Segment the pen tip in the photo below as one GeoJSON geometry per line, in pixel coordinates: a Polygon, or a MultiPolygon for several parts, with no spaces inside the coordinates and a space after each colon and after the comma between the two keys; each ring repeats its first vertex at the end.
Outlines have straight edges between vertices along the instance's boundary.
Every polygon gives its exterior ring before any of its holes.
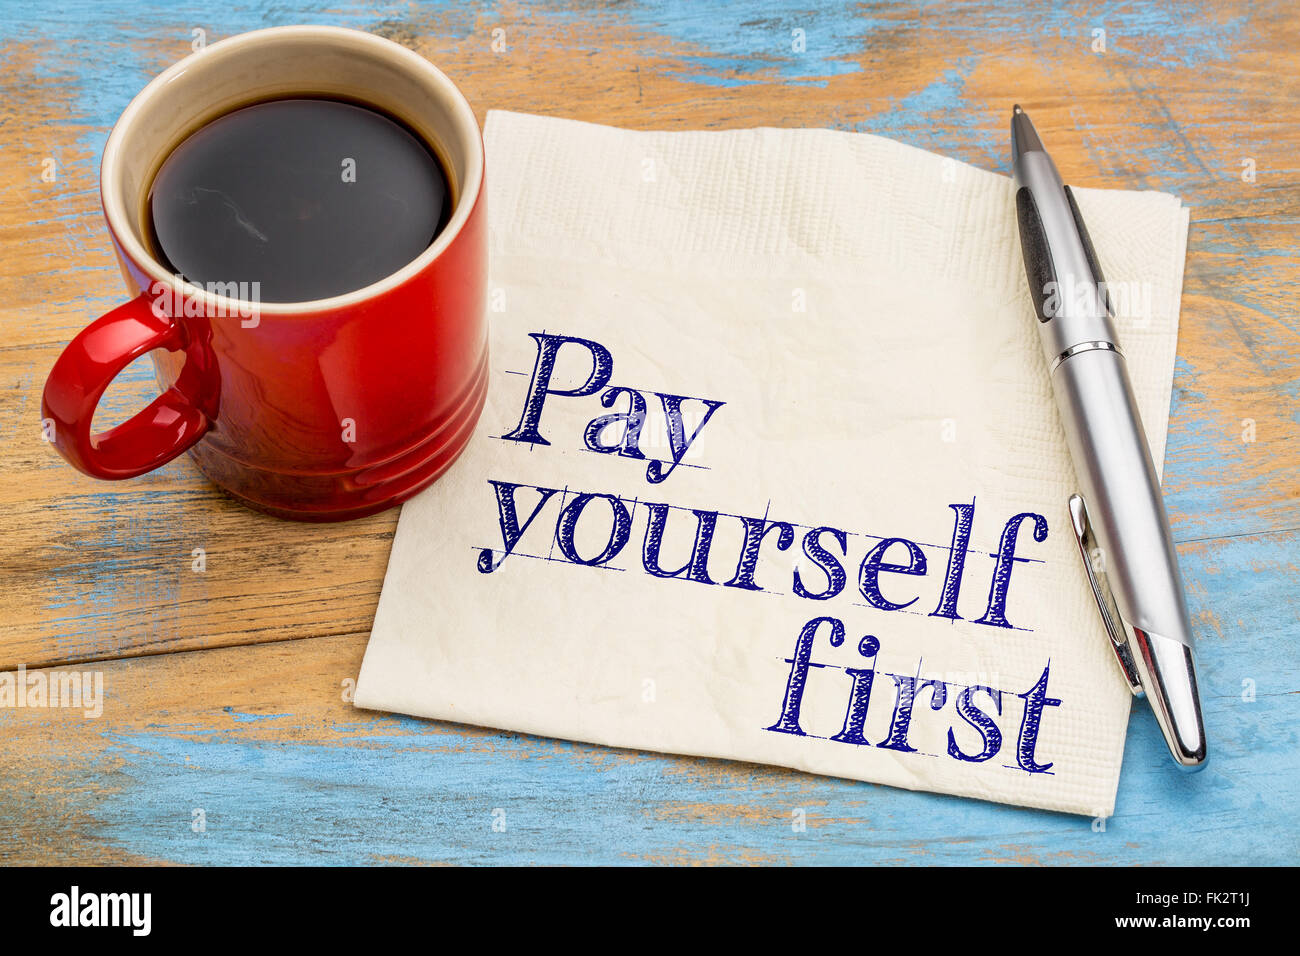
{"type": "Polygon", "coordinates": [[[1013,108],[1013,114],[1011,122],[1011,134],[1012,156],[1013,163],[1024,153],[1031,150],[1042,150],[1043,146],[1027,114],[1017,103],[1013,108]]]}

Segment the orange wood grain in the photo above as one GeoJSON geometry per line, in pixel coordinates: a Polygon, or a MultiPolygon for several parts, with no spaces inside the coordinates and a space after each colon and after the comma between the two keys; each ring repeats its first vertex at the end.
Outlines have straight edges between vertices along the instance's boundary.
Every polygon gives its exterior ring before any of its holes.
{"type": "MultiPolygon", "coordinates": [[[[858,69],[811,85],[792,83],[761,65],[743,86],[706,85],[689,79],[692,63],[709,52],[622,25],[616,16],[562,22],[528,5],[506,5],[493,15],[421,13],[372,27],[438,62],[465,90],[481,117],[488,107],[528,110],[635,127],[675,128],[824,125],[887,131],[923,144],[940,139],[960,158],[1001,169],[1005,114],[1013,99],[1026,104],[1071,179],[1087,186],[1159,188],[1178,192],[1194,207],[1180,343],[1182,407],[1174,410],[1167,484],[1178,538],[1295,526],[1298,425],[1292,401],[1297,335],[1288,295],[1300,273],[1292,239],[1300,205],[1291,158],[1297,133],[1289,119],[1300,96],[1300,34],[1282,6],[1256,16],[1251,30],[1270,51],[1268,72],[1246,59],[1212,60],[1196,69],[1160,57],[1160,37],[1112,36],[1113,54],[1092,54],[1086,13],[1075,35],[1038,37],[992,28],[978,16],[932,31],[908,7],[892,11],[855,57],[858,69]],[[954,68],[964,62],[959,104],[908,101],[954,68]],[[1243,153],[1256,159],[1258,180],[1248,185],[1238,176],[1243,153]],[[478,17],[457,39],[446,35],[452,17],[478,17]],[[505,23],[508,52],[491,51],[491,30],[505,23]],[[1241,443],[1242,419],[1255,420],[1256,442],[1241,443]],[[1196,433],[1183,443],[1176,438],[1190,420],[1196,433]]],[[[7,251],[0,272],[4,348],[0,350],[3,538],[0,567],[7,583],[0,600],[0,667],[352,632],[369,626],[396,517],[391,514],[343,527],[303,528],[251,514],[225,500],[184,459],[142,479],[106,485],[73,473],[41,438],[37,413],[43,378],[62,345],[81,325],[119,300],[119,282],[96,206],[95,158],[78,146],[86,129],[68,120],[76,85],[42,74],[42,59],[69,54],[36,46],[12,48],[0,85],[5,137],[20,161],[5,163],[0,228],[7,251]],[[60,158],[60,181],[42,183],[37,160],[49,154],[60,158]],[[206,572],[190,571],[193,548],[208,552],[206,572]]],[[[149,47],[124,51],[153,70],[188,51],[188,29],[154,32],[149,47]]],[[[122,418],[156,391],[145,368],[110,392],[106,416],[122,418]]]]}

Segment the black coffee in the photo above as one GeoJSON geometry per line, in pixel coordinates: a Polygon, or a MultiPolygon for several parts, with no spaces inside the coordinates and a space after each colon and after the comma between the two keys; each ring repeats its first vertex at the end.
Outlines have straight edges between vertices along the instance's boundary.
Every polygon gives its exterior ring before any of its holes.
{"type": "Polygon", "coordinates": [[[431,149],[403,125],[372,109],[335,100],[298,98],[270,101],[238,109],[202,127],[177,146],[158,171],[149,195],[149,216],[156,253],[172,271],[197,284],[259,282],[262,302],[300,302],[325,298],[360,289],[401,269],[429,246],[450,217],[452,197],[446,174],[431,149]]]}

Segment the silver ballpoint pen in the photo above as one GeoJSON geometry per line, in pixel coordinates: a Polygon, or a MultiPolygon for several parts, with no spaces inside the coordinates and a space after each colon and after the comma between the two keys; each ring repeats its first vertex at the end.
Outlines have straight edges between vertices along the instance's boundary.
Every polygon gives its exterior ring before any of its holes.
{"type": "Polygon", "coordinates": [[[1163,500],[1112,319],[1113,309],[1096,256],[1072,190],[1065,186],[1026,113],[1017,104],[1012,111],[1011,132],[1016,208],[1026,272],[1054,393],[1080,491],[1069,499],[1069,512],[1083,563],[1122,673],[1134,696],[1146,696],[1176,763],[1187,771],[1204,766],[1207,750],[1191,644],[1191,628],[1163,500]]]}

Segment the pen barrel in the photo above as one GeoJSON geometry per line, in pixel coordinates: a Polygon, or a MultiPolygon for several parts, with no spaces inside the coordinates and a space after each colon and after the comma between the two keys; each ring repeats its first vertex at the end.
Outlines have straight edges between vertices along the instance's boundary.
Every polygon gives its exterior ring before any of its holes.
{"type": "Polygon", "coordinates": [[[1029,294],[1035,308],[1040,336],[1049,361],[1082,342],[1117,342],[1105,277],[1072,189],[1063,184],[1047,152],[1035,150],[1018,157],[1014,169],[1016,211],[1029,294]]]}
{"type": "Polygon", "coordinates": [[[1079,487],[1101,554],[1089,557],[1105,575],[1123,619],[1134,626],[1190,646],[1191,629],[1182,589],[1177,560],[1158,481],[1122,354],[1111,349],[1097,348],[1070,355],[1059,362],[1051,378],[1079,487]]]}
{"type": "Polygon", "coordinates": [[[1011,128],[1016,210],[1028,286],[1080,492],[1070,501],[1071,522],[1089,565],[1089,578],[1126,681],[1145,694],[1176,764],[1193,771],[1205,765],[1207,751],[1191,642],[1191,626],[1160,488],[1113,324],[1113,310],[1101,267],[1073,191],[1065,185],[1026,114],[1016,105],[1011,128]]]}

